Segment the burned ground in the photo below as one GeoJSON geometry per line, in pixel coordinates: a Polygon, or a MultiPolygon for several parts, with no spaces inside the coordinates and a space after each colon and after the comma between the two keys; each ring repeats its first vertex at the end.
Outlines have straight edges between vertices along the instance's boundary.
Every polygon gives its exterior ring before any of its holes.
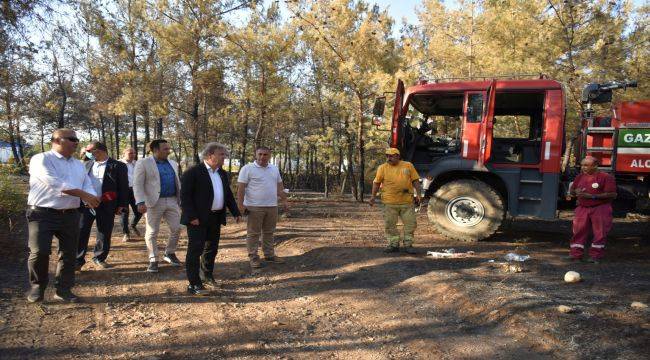
{"type": "MultiPolygon", "coordinates": [[[[23,231],[0,235],[0,357],[9,359],[108,358],[114,359],[239,358],[425,359],[434,358],[602,358],[645,359],[650,347],[650,312],[629,307],[633,301],[650,303],[650,224],[646,218],[617,219],[608,244],[607,261],[599,265],[566,262],[571,212],[564,212],[557,221],[511,220],[494,239],[476,244],[447,241],[434,234],[424,215],[420,215],[416,237],[417,255],[385,254],[380,209],[342,199],[323,200],[307,193],[293,201],[289,216],[281,220],[276,238],[278,254],[286,259],[286,264],[265,266],[258,274],[251,274],[246,259],[244,225],[231,223],[224,228],[215,273],[223,288],[207,297],[192,297],[185,295],[185,270],[163,265],[158,275],[144,272],[147,260],[144,241],[120,243],[121,233],[116,227],[110,261],[115,267],[100,272],[89,265],[77,276],[76,292],[85,300],[78,304],[60,304],[50,301],[52,289],[48,290],[45,304],[26,304],[26,237],[23,231]],[[502,257],[513,250],[531,255],[520,274],[503,272],[502,257]],[[457,259],[432,259],[425,252],[450,248],[460,252],[472,250],[475,256],[457,259]],[[562,277],[568,269],[580,272],[584,280],[576,284],[565,284],[562,277]],[[571,306],[575,311],[569,314],[557,312],[557,305],[571,306]]],[[[182,237],[179,257],[183,260],[186,240],[182,237]]]]}

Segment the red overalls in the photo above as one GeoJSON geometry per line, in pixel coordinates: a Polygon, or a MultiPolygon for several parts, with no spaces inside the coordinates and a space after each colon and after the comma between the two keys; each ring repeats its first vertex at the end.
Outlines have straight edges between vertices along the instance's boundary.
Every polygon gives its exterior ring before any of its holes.
{"type": "MultiPolygon", "coordinates": [[[[598,199],[578,199],[578,205],[576,208],[573,223],[573,237],[570,244],[570,255],[574,258],[581,258],[590,233],[593,235],[592,241],[589,254],[592,259],[601,259],[604,255],[604,250],[606,242],[606,237],[612,226],[612,212],[611,199],[604,200],[598,199]]],[[[609,174],[602,172],[598,172],[592,175],[579,174],[571,185],[571,189],[581,189],[589,194],[616,193],[616,184],[614,178],[609,174]]]]}

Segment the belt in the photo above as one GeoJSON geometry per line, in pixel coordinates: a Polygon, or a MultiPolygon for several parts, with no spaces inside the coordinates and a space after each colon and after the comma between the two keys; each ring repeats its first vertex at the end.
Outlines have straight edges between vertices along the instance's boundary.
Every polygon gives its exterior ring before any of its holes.
{"type": "Polygon", "coordinates": [[[219,209],[221,210],[210,210],[210,213],[213,214],[223,213],[224,211],[224,209],[219,209]]]}
{"type": "Polygon", "coordinates": [[[77,212],[79,208],[67,209],[57,209],[45,207],[35,206],[32,205],[27,208],[31,210],[45,211],[55,213],[68,213],[77,212]]]}

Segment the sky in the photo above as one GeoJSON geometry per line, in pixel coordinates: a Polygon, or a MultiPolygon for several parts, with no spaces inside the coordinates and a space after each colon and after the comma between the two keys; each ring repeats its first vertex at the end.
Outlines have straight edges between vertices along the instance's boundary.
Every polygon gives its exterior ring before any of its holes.
{"type": "Polygon", "coordinates": [[[375,0],[369,2],[378,4],[382,9],[386,8],[391,16],[395,19],[397,28],[401,27],[402,22],[402,18],[406,18],[409,23],[413,24],[417,22],[417,18],[415,12],[415,7],[422,2],[419,0],[375,0]]]}

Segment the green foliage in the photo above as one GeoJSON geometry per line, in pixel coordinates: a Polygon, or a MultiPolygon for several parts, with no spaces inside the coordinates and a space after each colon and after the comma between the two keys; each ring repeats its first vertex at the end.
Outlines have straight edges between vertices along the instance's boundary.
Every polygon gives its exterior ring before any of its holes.
{"type": "Polygon", "coordinates": [[[15,166],[0,166],[0,224],[12,223],[17,217],[23,214],[26,202],[26,184],[16,175],[15,166]]]}
{"type": "MultiPolygon", "coordinates": [[[[649,5],[627,0],[458,0],[454,1],[421,0],[417,9],[417,24],[402,24],[399,38],[394,34],[395,21],[386,10],[367,0],[246,1],[230,0],[89,0],[56,2],[56,16],[73,19],[61,25],[45,11],[34,12],[50,1],[24,1],[26,8],[9,5],[0,33],[0,121],[3,132],[18,138],[47,139],[60,120],[77,130],[84,142],[90,138],[105,140],[115,158],[124,147],[134,143],[140,146],[157,136],[170,140],[174,159],[192,163],[204,142],[219,141],[231,148],[231,158],[249,162],[255,145],[271,146],[283,173],[320,191],[327,180],[334,189],[348,176],[347,188],[361,176],[368,180],[377,165],[384,161],[382,152],[387,144],[389,121],[376,130],[367,115],[375,97],[393,91],[398,77],[408,86],[420,78],[543,73],[567,86],[567,134],[572,135],[578,124],[580,90],[587,82],[630,79],[640,80],[639,88],[616,94],[616,100],[650,98],[650,84],[644,83],[650,76],[649,5]],[[41,44],[28,44],[27,38],[42,39],[41,44]],[[43,23],[32,17],[32,13],[44,14],[43,23]],[[36,28],[39,36],[21,36],[36,28]]],[[[502,137],[524,137],[528,130],[524,119],[502,118],[494,130],[502,137]]],[[[443,117],[433,119],[443,134],[454,135],[458,121],[443,117]]],[[[388,105],[386,119],[393,113],[388,105]]]]}

